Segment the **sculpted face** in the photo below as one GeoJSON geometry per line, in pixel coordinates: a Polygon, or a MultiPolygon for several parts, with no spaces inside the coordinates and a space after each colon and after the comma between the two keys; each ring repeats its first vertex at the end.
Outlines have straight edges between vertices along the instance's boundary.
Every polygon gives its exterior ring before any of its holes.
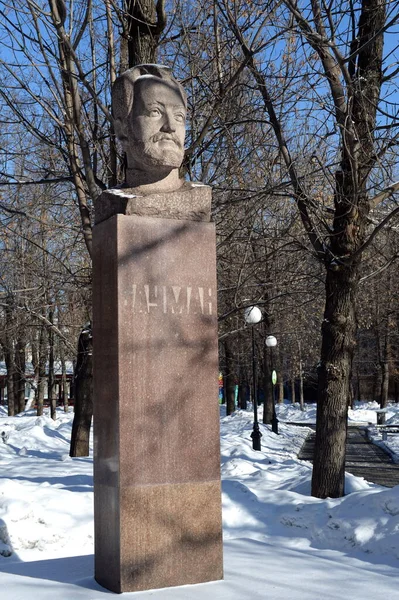
{"type": "Polygon", "coordinates": [[[142,78],[135,83],[133,109],[129,119],[127,144],[128,164],[129,169],[137,169],[150,171],[179,168],[183,160],[184,152],[186,109],[179,88],[170,81],[165,82],[151,78],[142,78]]]}

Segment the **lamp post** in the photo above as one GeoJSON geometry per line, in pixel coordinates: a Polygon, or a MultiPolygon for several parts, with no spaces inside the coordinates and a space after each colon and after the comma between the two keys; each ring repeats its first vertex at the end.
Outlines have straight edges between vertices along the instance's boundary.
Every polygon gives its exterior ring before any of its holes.
{"type": "Polygon", "coordinates": [[[273,348],[277,346],[277,339],[272,335],[267,335],[265,342],[267,347],[270,348],[271,365],[272,391],[272,405],[273,409],[272,418],[272,431],[278,435],[278,421],[275,408],[275,386],[277,379],[277,375],[274,369],[273,364],[273,348]]]}
{"type": "Polygon", "coordinates": [[[253,380],[253,399],[254,417],[253,430],[251,434],[253,450],[261,451],[261,439],[262,435],[259,428],[258,417],[257,392],[256,391],[256,371],[255,348],[254,326],[262,320],[262,314],[260,310],[256,305],[245,309],[244,316],[246,323],[252,326],[252,358],[253,380]]]}

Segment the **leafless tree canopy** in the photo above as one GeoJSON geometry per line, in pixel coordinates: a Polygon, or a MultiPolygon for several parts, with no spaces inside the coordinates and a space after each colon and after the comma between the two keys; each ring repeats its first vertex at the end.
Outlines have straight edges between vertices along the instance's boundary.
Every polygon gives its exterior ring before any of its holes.
{"type": "Polygon", "coordinates": [[[0,3],[0,197],[2,270],[0,291],[2,327],[0,340],[9,372],[8,385],[16,407],[22,407],[23,353],[29,346],[37,366],[37,381],[41,381],[50,350],[71,356],[81,327],[90,317],[90,265],[93,202],[102,190],[123,180],[124,159],[115,140],[110,112],[110,89],[117,75],[132,65],[148,61],[168,64],[187,90],[189,107],[188,142],[182,171],[214,187],[213,215],[218,235],[219,310],[222,370],[229,383],[229,410],[234,410],[231,393],[237,382],[242,399],[251,381],[250,333],[242,318],[244,307],[257,303],[265,316],[255,331],[259,380],[265,395],[264,423],[271,420],[270,356],[263,343],[266,335],[273,332],[279,341],[275,356],[280,394],[301,400],[303,386],[308,397],[319,398],[313,493],[319,497],[344,494],[345,444],[348,403],[354,399],[398,399],[398,315],[396,304],[398,240],[398,75],[398,1],[369,0],[324,2],[207,0],[186,2],[154,0],[25,2],[0,3]]]}

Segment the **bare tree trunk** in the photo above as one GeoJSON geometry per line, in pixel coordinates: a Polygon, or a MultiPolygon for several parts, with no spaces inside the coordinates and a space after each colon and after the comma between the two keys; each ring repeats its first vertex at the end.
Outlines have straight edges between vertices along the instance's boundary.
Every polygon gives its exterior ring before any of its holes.
{"type": "MultiPolygon", "coordinates": [[[[56,396],[55,383],[54,360],[54,331],[50,328],[48,333],[49,351],[48,383],[48,398],[50,406],[50,414],[52,419],[56,421],[56,396]]],[[[49,320],[52,325],[54,322],[54,314],[52,308],[49,312],[49,320]]]]}
{"type": "Polygon", "coordinates": [[[2,342],[6,367],[7,373],[6,385],[7,391],[8,413],[9,416],[14,416],[17,408],[15,405],[14,388],[14,374],[15,370],[14,353],[14,341],[12,336],[12,332],[14,323],[12,304],[12,298],[8,297],[6,302],[5,311],[5,332],[4,341],[2,342]]]}
{"type": "Polygon", "coordinates": [[[278,403],[281,404],[284,402],[284,385],[282,380],[281,379],[281,375],[279,375],[278,388],[278,403]]]}
{"type": "MultiPolygon", "coordinates": [[[[111,0],[105,0],[107,20],[107,28],[108,50],[109,59],[110,81],[111,88],[117,76],[116,70],[115,47],[113,30],[111,0]]],[[[117,151],[113,124],[111,122],[110,127],[110,143],[109,150],[108,181],[108,187],[111,188],[116,186],[118,182],[117,171],[117,151]]]]}
{"type": "MultiPolygon", "coordinates": [[[[372,396],[371,400],[375,401],[379,398],[380,394],[382,380],[381,376],[381,372],[380,365],[379,365],[375,367],[374,375],[372,385],[372,396]]],[[[371,398],[367,398],[365,399],[369,399],[371,398]]]]}
{"type": "MultiPolygon", "coordinates": [[[[389,380],[390,382],[389,361],[385,359],[381,366],[382,368],[381,395],[380,393],[380,408],[383,409],[388,406],[389,380]]],[[[379,424],[384,424],[386,419],[384,414],[379,415],[379,424]]]]}
{"type": "MultiPolygon", "coordinates": [[[[319,398],[317,416],[317,427],[312,485],[312,495],[319,497],[338,497],[344,495],[345,456],[347,429],[347,414],[350,382],[355,344],[356,323],[355,308],[359,285],[359,272],[361,261],[361,250],[365,241],[368,216],[372,206],[368,196],[368,179],[376,157],[374,142],[374,133],[376,125],[376,112],[382,84],[383,30],[386,18],[386,4],[377,0],[362,0],[358,24],[358,38],[359,50],[355,63],[351,65],[353,81],[351,111],[343,126],[345,130],[344,141],[341,146],[341,162],[335,176],[335,185],[333,233],[330,243],[331,256],[325,256],[326,274],[326,300],[322,334],[322,345],[319,375],[319,398]]],[[[335,96],[337,121],[342,122],[343,115],[339,111],[343,99],[335,96]]],[[[323,62],[327,73],[334,78],[330,63],[323,62]]],[[[339,82],[336,78],[331,92],[339,89],[339,82]]]]}
{"type": "Polygon", "coordinates": [[[304,398],[303,375],[303,370],[302,353],[302,349],[301,340],[299,339],[297,340],[298,350],[298,361],[299,383],[299,399],[300,407],[301,411],[304,411],[304,398]]]}
{"type": "Polygon", "coordinates": [[[129,68],[139,64],[150,63],[156,63],[157,51],[160,36],[166,25],[166,16],[164,8],[164,2],[158,0],[155,4],[154,0],[142,0],[138,3],[137,0],[128,0],[127,9],[127,40],[129,68]]]}
{"type": "Polygon", "coordinates": [[[238,395],[238,404],[240,409],[242,410],[246,410],[247,408],[247,398],[248,386],[248,382],[244,380],[240,380],[239,384],[238,395]]]}
{"type": "Polygon", "coordinates": [[[315,449],[312,482],[312,495],[322,498],[328,497],[339,497],[344,495],[345,452],[347,432],[347,423],[348,401],[350,394],[349,386],[355,341],[356,322],[355,313],[355,294],[357,286],[357,268],[351,267],[328,270],[326,284],[326,304],[322,329],[322,344],[319,371],[318,396],[315,449]],[[324,443],[327,438],[329,443],[324,443]]]}
{"type": "Polygon", "coordinates": [[[18,337],[15,349],[15,360],[14,383],[13,385],[14,389],[14,401],[16,409],[20,413],[25,410],[25,347],[26,345],[24,337],[18,337]]]}
{"type": "Polygon", "coordinates": [[[39,371],[39,352],[38,345],[37,332],[35,329],[35,332],[31,339],[31,352],[32,358],[33,376],[33,380],[31,383],[32,388],[31,388],[29,404],[29,408],[33,407],[37,403],[38,395],[39,371]],[[32,389],[33,391],[33,398],[32,395],[32,389]]]}
{"type": "Polygon", "coordinates": [[[308,21],[298,4],[287,0],[286,5],[290,9],[302,36],[318,55],[334,103],[336,126],[340,133],[341,161],[335,173],[334,196],[334,215],[329,243],[319,236],[311,212],[313,200],[303,186],[293,159],[266,80],[242,34],[238,29],[232,13],[228,13],[231,25],[256,82],[290,177],[301,221],[316,254],[324,263],[326,271],[325,288],[325,317],[322,328],[322,347],[319,373],[317,427],[312,485],[312,494],[319,498],[343,496],[349,388],[356,328],[354,307],[358,290],[359,266],[365,246],[368,217],[372,204],[368,196],[369,178],[378,156],[375,146],[376,115],[383,77],[382,66],[386,3],[378,0],[362,0],[356,13],[352,11],[352,44],[348,50],[352,57],[348,65],[336,58],[342,49],[331,49],[326,42],[327,30],[332,24],[328,10],[316,0],[311,2],[312,22],[308,21]]]}
{"type": "Polygon", "coordinates": [[[9,416],[15,416],[14,387],[14,378],[15,366],[13,352],[7,348],[4,352],[7,372],[6,385],[7,390],[8,412],[9,416]]]}
{"type": "Polygon", "coordinates": [[[234,353],[233,355],[231,340],[227,337],[224,342],[226,365],[225,387],[226,395],[226,414],[228,415],[232,414],[235,410],[235,370],[234,353]]]}
{"type": "Polygon", "coordinates": [[[67,413],[69,409],[68,393],[67,388],[66,365],[65,359],[63,355],[61,358],[61,367],[62,371],[61,380],[61,401],[63,405],[64,409],[64,412],[67,413]]]}
{"type": "Polygon", "coordinates": [[[389,396],[390,368],[390,319],[388,318],[386,322],[385,329],[384,343],[382,351],[382,355],[380,363],[381,369],[381,381],[380,404],[380,408],[386,408],[388,404],[389,396]]]}
{"type": "Polygon", "coordinates": [[[245,368],[239,364],[238,385],[238,407],[242,410],[247,410],[247,399],[248,387],[247,372],[245,368]]]}
{"type": "Polygon", "coordinates": [[[354,394],[353,379],[351,375],[349,385],[349,390],[348,407],[350,407],[353,411],[354,407],[354,394]]]}
{"type": "Polygon", "coordinates": [[[92,348],[92,335],[91,326],[88,326],[81,331],[78,343],[78,352],[76,366],[74,374],[74,389],[75,399],[74,416],[70,448],[70,456],[73,457],[89,456],[89,448],[90,432],[93,410],[93,371],[92,348]]]}
{"type": "Polygon", "coordinates": [[[303,370],[302,361],[300,358],[299,365],[299,395],[300,407],[303,412],[304,410],[304,397],[303,376],[303,370]]]}
{"type": "Polygon", "coordinates": [[[356,379],[357,383],[357,399],[360,403],[361,399],[361,380],[359,366],[358,364],[357,369],[357,375],[356,379]]]}
{"type": "Polygon", "coordinates": [[[269,348],[265,346],[264,349],[264,372],[263,376],[264,398],[263,423],[266,424],[271,424],[272,422],[274,412],[273,408],[274,402],[273,394],[272,373],[272,368],[271,353],[269,348]]]}
{"type": "Polygon", "coordinates": [[[291,379],[291,401],[293,405],[296,401],[296,394],[295,379],[295,375],[293,372],[291,379]]]}
{"type": "Polygon", "coordinates": [[[43,324],[40,329],[39,341],[38,356],[38,380],[36,394],[37,416],[43,416],[43,411],[44,397],[46,378],[46,361],[47,357],[46,346],[47,337],[46,333],[46,329],[43,324]]]}

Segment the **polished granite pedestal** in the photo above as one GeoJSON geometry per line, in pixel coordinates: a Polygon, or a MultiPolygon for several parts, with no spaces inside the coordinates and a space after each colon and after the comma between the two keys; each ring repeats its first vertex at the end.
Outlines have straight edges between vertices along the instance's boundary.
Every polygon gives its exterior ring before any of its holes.
{"type": "Polygon", "coordinates": [[[222,578],[222,544],[219,435],[215,230],[213,223],[116,214],[95,226],[93,256],[94,428],[95,542],[95,578],[101,585],[115,592],[127,592],[210,581],[222,578]]]}

